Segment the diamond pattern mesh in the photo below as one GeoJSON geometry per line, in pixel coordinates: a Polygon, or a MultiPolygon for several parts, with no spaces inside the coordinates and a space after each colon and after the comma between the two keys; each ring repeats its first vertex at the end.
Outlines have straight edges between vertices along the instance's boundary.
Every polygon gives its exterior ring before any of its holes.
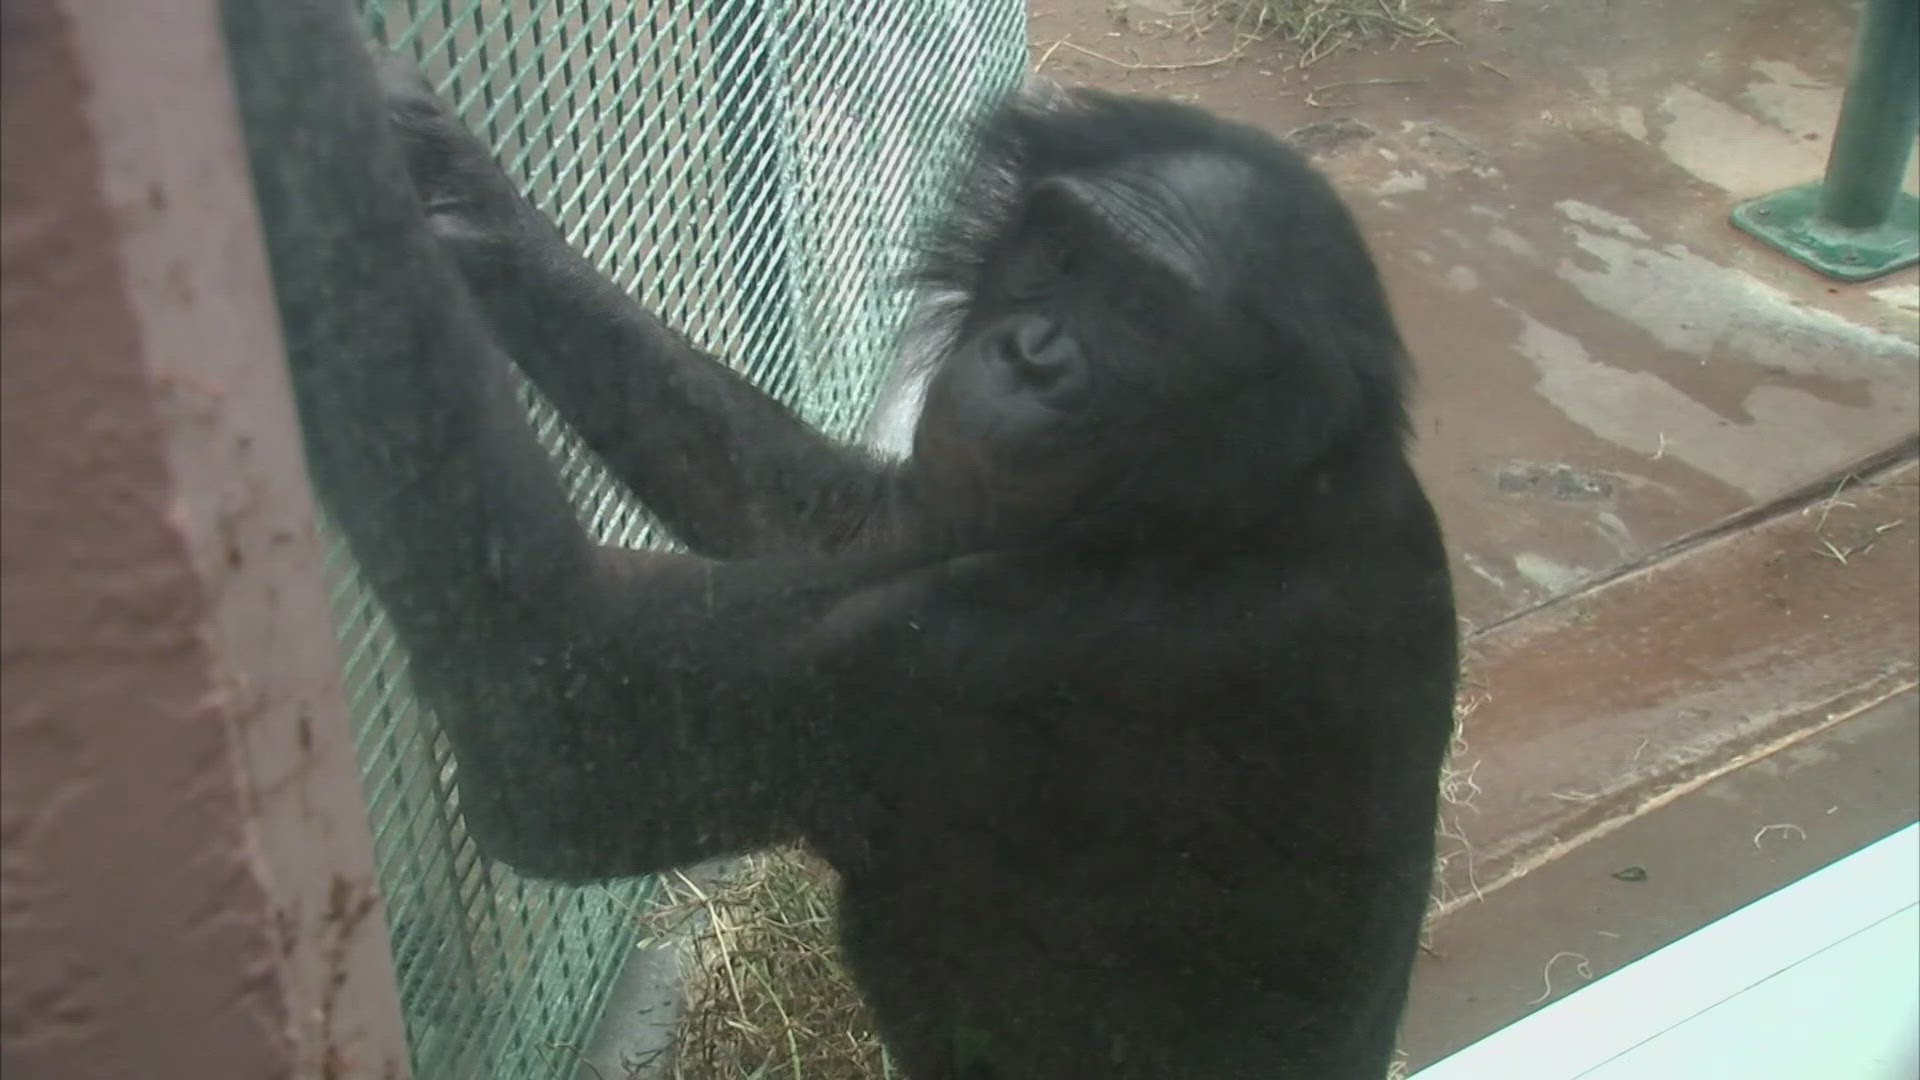
{"type": "MultiPolygon", "coordinates": [[[[669,321],[828,430],[851,438],[872,402],[908,302],[897,287],[915,230],[940,203],[972,115],[1018,81],[1024,62],[1024,5],[1010,0],[679,0],[651,4],[605,0],[363,0],[364,21],[374,38],[415,56],[469,123],[494,141],[501,162],[582,251],[669,321]]],[[[636,913],[652,893],[647,880],[574,888],[523,880],[479,856],[459,820],[449,745],[408,689],[405,657],[338,544],[331,565],[336,620],[416,1076],[429,1079],[568,1076],[634,937],[636,913]]],[[[528,390],[528,401],[584,518],[603,539],[633,545],[656,543],[650,522],[528,390]]]]}

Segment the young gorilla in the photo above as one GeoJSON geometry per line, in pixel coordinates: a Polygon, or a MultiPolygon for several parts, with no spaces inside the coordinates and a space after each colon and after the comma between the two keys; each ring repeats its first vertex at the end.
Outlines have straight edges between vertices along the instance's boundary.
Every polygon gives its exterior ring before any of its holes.
{"type": "Polygon", "coordinates": [[[1264,134],[1176,105],[1089,93],[1014,101],[992,115],[925,277],[960,294],[908,461],[887,465],[829,439],[660,324],[573,252],[416,78],[387,76],[385,96],[345,14],[323,0],[228,0],[235,65],[315,483],[411,653],[415,683],[454,741],[464,816],[484,850],[527,873],[576,882],[638,874],[802,837],[841,872],[844,950],[897,1060],[918,1080],[1378,1078],[1387,1067],[1429,880],[1438,772],[1450,725],[1456,642],[1448,576],[1436,522],[1403,454],[1402,348],[1365,246],[1333,191],[1292,152],[1264,134]],[[599,548],[580,527],[513,393],[510,355],[693,555],[599,548]]]}

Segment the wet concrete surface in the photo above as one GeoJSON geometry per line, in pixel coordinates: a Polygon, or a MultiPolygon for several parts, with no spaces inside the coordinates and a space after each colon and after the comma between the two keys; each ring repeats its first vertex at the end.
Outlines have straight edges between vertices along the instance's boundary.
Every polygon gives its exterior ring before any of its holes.
{"type": "Polygon", "coordinates": [[[1437,922],[1416,968],[1411,1007],[1402,1028],[1409,1070],[1416,1070],[1752,901],[1911,823],[1920,812],[1920,698],[1909,690],[1778,753],[1712,781],[1527,875],[1488,904],[1465,907],[1437,922]]]}
{"type": "Polygon", "coordinates": [[[1920,467],[1909,461],[1873,471],[1849,484],[1656,558],[1649,564],[1467,638],[1460,738],[1453,756],[1440,882],[1445,904],[1463,903],[1720,773],[1765,755],[1913,686],[1920,669],[1915,567],[1920,561],[1920,467]]]}

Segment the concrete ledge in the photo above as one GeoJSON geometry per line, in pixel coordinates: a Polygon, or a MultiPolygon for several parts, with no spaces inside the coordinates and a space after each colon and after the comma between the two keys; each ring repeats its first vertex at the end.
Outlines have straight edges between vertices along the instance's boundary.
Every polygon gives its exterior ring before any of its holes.
{"type": "Polygon", "coordinates": [[[1442,911],[1457,907],[1735,767],[1817,732],[1916,684],[1920,539],[1919,468],[1910,457],[1858,480],[1838,482],[1816,498],[1791,501],[1759,524],[1715,536],[1675,555],[1511,620],[1471,639],[1467,649],[1469,712],[1456,762],[1464,805],[1449,808],[1442,911]]]}

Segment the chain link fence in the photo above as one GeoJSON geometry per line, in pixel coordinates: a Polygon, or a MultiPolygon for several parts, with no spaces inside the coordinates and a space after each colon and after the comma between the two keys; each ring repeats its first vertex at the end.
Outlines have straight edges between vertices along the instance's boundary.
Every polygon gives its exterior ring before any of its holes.
{"type": "MultiPolygon", "coordinates": [[[[942,202],[974,115],[1017,83],[1024,65],[1025,6],[1012,0],[441,0],[365,0],[361,13],[373,39],[414,56],[527,192],[604,271],[675,325],[831,432],[852,438],[871,405],[910,302],[899,286],[916,230],[942,202]]],[[[573,888],[523,880],[479,855],[459,820],[451,749],[408,689],[405,656],[340,544],[333,547],[334,608],[415,1073],[426,1080],[567,1076],[630,949],[650,881],[573,888]]],[[[528,389],[528,400],[584,518],[603,539],[632,546],[657,542],[651,522],[528,389]]]]}

